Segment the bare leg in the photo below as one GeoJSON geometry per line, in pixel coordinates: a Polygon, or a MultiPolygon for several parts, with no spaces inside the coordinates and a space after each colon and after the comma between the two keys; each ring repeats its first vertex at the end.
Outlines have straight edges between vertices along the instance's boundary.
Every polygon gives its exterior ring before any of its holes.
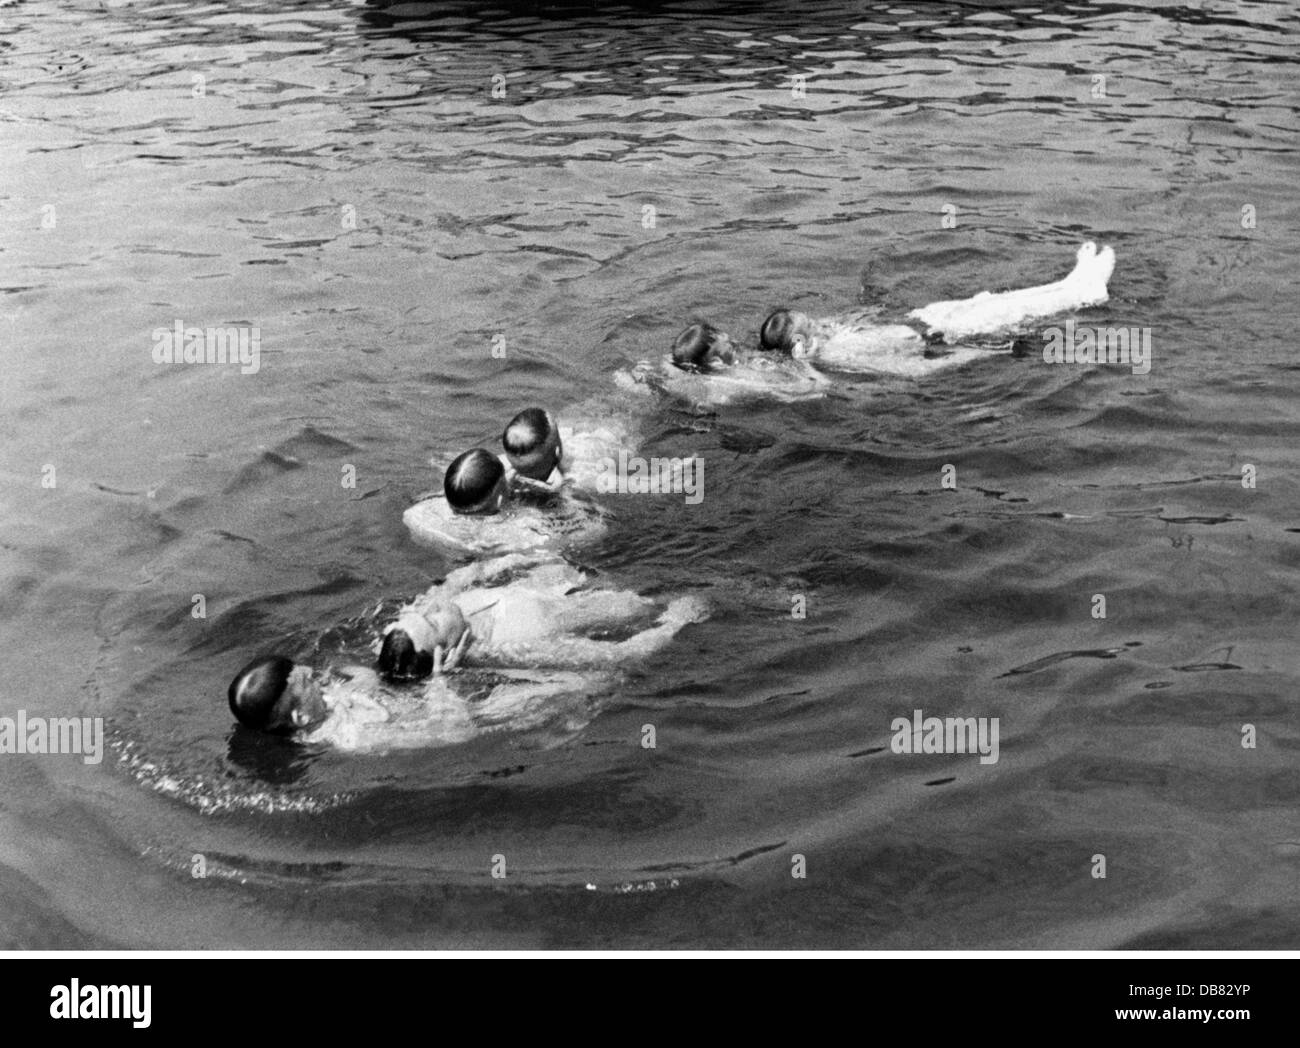
{"type": "Polygon", "coordinates": [[[535,727],[569,711],[604,680],[603,675],[566,672],[548,672],[539,679],[536,675],[506,672],[518,679],[495,686],[488,696],[470,706],[475,724],[481,731],[507,727],[517,730],[535,727]],[[573,703],[564,703],[564,699],[573,699],[573,703]]]}
{"type": "Polygon", "coordinates": [[[509,554],[488,560],[476,562],[448,573],[441,584],[430,591],[431,595],[436,589],[440,597],[444,599],[475,585],[487,582],[512,570],[537,564],[540,560],[553,559],[543,554],[509,554]]]}
{"type": "Polygon", "coordinates": [[[1115,265],[1114,251],[1108,247],[1098,252],[1095,243],[1087,242],[1079,249],[1075,268],[1067,277],[1052,284],[994,294],[987,291],[968,299],[938,302],[913,311],[907,316],[925,323],[930,333],[942,333],[949,342],[972,336],[991,334],[1014,327],[1027,321],[1103,302],[1107,300],[1107,283],[1115,265]]]}
{"type": "Polygon", "coordinates": [[[575,633],[597,626],[621,624],[645,614],[655,606],[653,601],[631,592],[608,590],[593,590],[573,594],[561,603],[556,617],[558,628],[565,632],[575,633]]]}
{"type": "Polygon", "coordinates": [[[642,659],[652,655],[667,645],[681,628],[692,622],[702,621],[708,614],[703,601],[694,597],[685,597],[673,601],[665,611],[658,625],[649,628],[624,641],[618,642],[599,641],[575,637],[557,637],[551,642],[546,661],[548,665],[563,666],[586,666],[609,665],[642,659]]]}

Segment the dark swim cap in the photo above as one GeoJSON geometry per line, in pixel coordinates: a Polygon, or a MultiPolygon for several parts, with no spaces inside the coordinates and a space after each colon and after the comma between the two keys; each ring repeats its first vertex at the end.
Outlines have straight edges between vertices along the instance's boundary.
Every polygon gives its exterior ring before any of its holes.
{"type": "Polygon", "coordinates": [[[520,412],[507,425],[502,436],[502,442],[513,468],[522,476],[541,481],[547,480],[552,472],[561,467],[562,446],[558,430],[550,414],[542,409],[534,407],[520,412]]]}
{"type": "Polygon", "coordinates": [[[789,352],[793,344],[795,328],[792,312],[785,308],[781,308],[772,312],[765,320],[760,330],[760,340],[763,350],[780,350],[789,352]]]}
{"type": "Polygon", "coordinates": [[[707,368],[709,351],[722,333],[711,325],[703,322],[697,322],[692,324],[678,335],[672,347],[672,361],[676,366],[685,370],[703,370],[707,368]]]}
{"type": "Polygon", "coordinates": [[[505,468],[497,457],[485,449],[475,448],[457,457],[447,469],[444,479],[444,493],[451,508],[457,512],[472,511],[487,499],[504,476],[505,468]]]}
{"type": "Polygon", "coordinates": [[[401,680],[419,679],[428,676],[433,670],[433,656],[431,652],[420,651],[408,633],[402,629],[395,628],[389,631],[384,637],[377,664],[379,672],[389,678],[401,680]]]}
{"type": "Polygon", "coordinates": [[[270,722],[275,707],[284,693],[290,673],[295,668],[292,660],[282,656],[266,656],[252,661],[237,674],[227,690],[230,709],[239,722],[249,728],[266,731],[290,731],[291,724],[272,726],[270,722]]]}
{"type": "Polygon", "coordinates": [[[539,450],[553,434],[553,429],[547,412],[540,408],[532,407],[519,412],[507,425],[503,433],[502,440],[504,447],[508,454],[524,456],[539,450]]]}

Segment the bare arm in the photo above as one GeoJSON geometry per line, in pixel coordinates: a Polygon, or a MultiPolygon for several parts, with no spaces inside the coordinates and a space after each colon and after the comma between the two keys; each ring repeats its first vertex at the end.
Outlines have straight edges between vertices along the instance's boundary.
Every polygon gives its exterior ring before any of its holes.
{"type": "Polygon", "coordinates": [[[560,492],[565,482],[565,476],[558,470],[554,470],[551,475],[554,480],[541,481],[531,478],[516,475],[513,482],[516,488],[535,493],[551,495],[560,492]]]}

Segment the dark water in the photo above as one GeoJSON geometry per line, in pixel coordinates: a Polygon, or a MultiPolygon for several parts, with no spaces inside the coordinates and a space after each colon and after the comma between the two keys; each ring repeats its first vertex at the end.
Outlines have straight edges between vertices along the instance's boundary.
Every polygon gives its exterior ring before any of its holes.
{"type": "Polygon", "coordinates": [[[1298,16],[1290,3],[937,5],[901,3],[584,5],[104,2],[0,7],[0,336],[3,340],[2,713],[104,716],[112,749],[98,768],[67,757],[0,756],[0,945],[168,947],[1300,947],[1300,651],[1295,642],[1300,533],[1296,238],[1298,16]],[[264,647],[333,651],[342,624],[423,587],[451,565],[406,537],[400,511],[435,479],[426,459],[489,438],[525,402],[563,406],[602,393],[616,368],[662,351],[687,316],[705,315],[745,335],[780,301],[821,313],[873,301],[897,310],[982,289],[1055,279],[1087,237],[1117,248],[1111,301],[1079,321],[1151,328],[1152,372],[1001,357],[921,382],[851,380],[826,402],[701,413],[663,404],[649,417],[647,452],[705,456],[706,498],[611,497],[616,527],[581,562],[643,593],[704,592],[716,611],[654,662],[627,673],[576,739],[519,733],[385,759],[299,754],[233,736],[223,689],[237,665],[264,647]],[[175,321],[260,326],[261,371],[154,364],[150,333],[175,321]],[[889,753],[890,720],[913,711],[1001,719],[1001,759],[889,753]],[[488,877],[492,855],[506,855],[506,881],[488,877]]]}

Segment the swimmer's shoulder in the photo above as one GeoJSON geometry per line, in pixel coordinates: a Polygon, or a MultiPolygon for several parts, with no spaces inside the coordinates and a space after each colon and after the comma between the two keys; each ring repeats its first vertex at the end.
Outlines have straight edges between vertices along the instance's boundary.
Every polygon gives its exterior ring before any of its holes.
{"type": "Polygon", "coordinates": [[[326,745],[345,750],[357,748],[360,735],[369,726],[386,723],[390,718],[389,712],[378,698],[380,683],[377,675],[373,670],[363,667],[344,667],[333,670],[323,688],[323,696],[328,712],[326,719],[309,731],[297,736],[298,741],[310,745],[326,745]]]}

